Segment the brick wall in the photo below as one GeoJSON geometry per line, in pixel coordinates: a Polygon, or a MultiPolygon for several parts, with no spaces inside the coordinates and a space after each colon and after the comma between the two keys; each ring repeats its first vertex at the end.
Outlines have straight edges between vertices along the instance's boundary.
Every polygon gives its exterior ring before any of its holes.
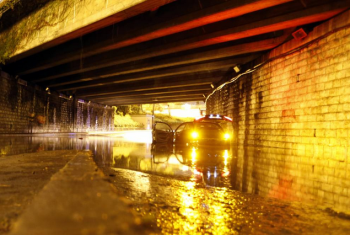
{"type": "Polygon", "coordinates": [[[235,135],[233,152],[235,157],[232,168],[232,181],[237,189],[262,195],[294,200],[321,202],[337,210],[350,212],[350,72],[350,26],[350,13],[346,12],[336,18],[324,23],[316,28],[302,41],[293,40],[277,48],[261,59],[268,62],[252,73],[243,76],[220,91],[213,94],[207,101],[207,109],[212,113],[222,113],[233,117],[235,121],[234,126],[235,135]]]}
{"type": "Polygon", "coordinates": [[[1,89],[0,98],[0,133],[34,133],[57,132],[84,132],[92,130],[97,131],[109,131],[114,129],[113,121],[114,117],[114,111],[111,107],[72,98],[53,92],[49,93],[39,87],[20,85],[17,80],[2,71],[0,77],[0,85],[1,89]]]}

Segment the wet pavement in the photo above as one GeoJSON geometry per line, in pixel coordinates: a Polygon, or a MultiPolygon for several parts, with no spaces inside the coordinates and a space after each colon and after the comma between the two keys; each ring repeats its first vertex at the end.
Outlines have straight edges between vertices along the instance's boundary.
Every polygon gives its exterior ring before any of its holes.
{"type": "Polygon", "coordinates": [[[142,132],[115,137],[82,136],[78,135],[10,136],[0,137],[0,191],[0,234],[7,234],[16,220],[25,214],[33,201],[37,200],[39,194],[47,189],[43,187],[53,182],[48,179],[56,176],[58,171],[75,156],[77,150],[89,150],[93,155],[93,159],[104,174],[104,182],[110,182],[115,189],[115,193],[132,210],[141,231],[158,234],[280,234],[350,234],[350,219],[346,212],[337,213],[328,203],[319,204],[290,197],[276,198],[275,194],[239,192],[236,184],[243,184],[237,180],[238,168],[234,165],[237,160],[230,149],[216,148],[194,148],[186,146],[151,145],[149,133],[142,132]],[[139,141],[134,143],[135,135],[139,141]]]}
{"type": "Polygon", "coordinates": [[[59,150],[55,151],[46,151],[9,156],[9,157],[4,156],[0,157],[0,235],[9,232],[12,224],[30,203],[31,201],[42,189],[50,180],[50,178],[69,162],[77,152],[73,150],[59,150]]]}
{"type": "Polygon", "coordinates": [[[178,180],[133,171],[105,168],[104,172],[110,175],[112,183],[118,188],[118,193],[123,196],[127,196],[132,202],[133,207],[143,219],[143,224],[147,224],[153,231],[168,234],[274,234],[349,234],[350,221],[331,215],[326,210],[309,205],[287,202],[271,198],[265,198],[255,195],[247,194],[220,187],[212,187],[202,183],[178,180]]]}

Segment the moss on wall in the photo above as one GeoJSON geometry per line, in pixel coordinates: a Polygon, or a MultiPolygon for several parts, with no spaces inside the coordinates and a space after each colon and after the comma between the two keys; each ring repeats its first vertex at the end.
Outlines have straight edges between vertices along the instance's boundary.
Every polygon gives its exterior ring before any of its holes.
{"type": "MultiPolygon", "coordinates": [[[[47,27],[56,27],[67,19],[73,11],[78,11],[80,8],[74,8],[75,4],[85,2],[85,0],[77,0],[73,1],[69,0],[54,0],[49,2],[47,6],[42,7],[34,12],[23,20],[17,21],[19,22],[13,24],[12,28],[10,28],[2,32],[0,38],[0,63],[5,64],[5,62],[17,52],[25,49],[27,44],[30,44],[34,39],[38,38],[39,34],[43,32],[47,27]]],[[[0,6],[0,14],[9,8],[13,8],[16,3],[21,4],[18,0],[8,0],[3,2],[0,6]]],[[[41,0],[32,0],[32,4],[41,3],[41,0]]],[[[75,15],[77,12],[74,12],[75,15]]]]}
{"type": "Polygon", "coordinates": [[[5,0],[2,2],[0,2],[0,19],[2,15],[2,14],[6,12],[6,11],[10,9],[14,9],[15,4],[19,2],[19,0],[5,0]]]}

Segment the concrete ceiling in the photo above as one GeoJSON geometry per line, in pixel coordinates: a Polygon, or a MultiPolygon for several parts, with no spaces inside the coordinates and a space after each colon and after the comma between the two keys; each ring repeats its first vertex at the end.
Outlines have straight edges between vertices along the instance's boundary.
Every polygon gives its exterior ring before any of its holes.
{"type": "Polygon", "coordinates": [[[265,52],[290,39],[293,31],[300,26],[310,29],[318,23],[328,19],[347,9],[350,5],[349,0],[278,0],[177,0],[152,11],[148,11],[124,21],[101,28],[97,28],[93,31],[40,51],[36,50],[34,54],[16,57],[9,61],[3,69],[24,79],[44,87],[75,95],[79,98],[104,104],[113,105],[167,102],[194,101],[203,100],[205,95],[209,94],[214,86],[234,76],[234,65],[243,65],[259,57],[265,52]]]}

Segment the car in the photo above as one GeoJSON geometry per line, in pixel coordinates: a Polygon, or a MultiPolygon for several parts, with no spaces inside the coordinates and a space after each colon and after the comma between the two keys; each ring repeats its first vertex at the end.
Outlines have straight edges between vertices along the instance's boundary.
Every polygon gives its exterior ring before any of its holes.
{"type": "Polygon", "coordinates": [[[162,122],[155,122],[152,129],[152,142],[155,143],[171,143],[173,142],[174,132],[172,128],[171,128],[169,124],[162,122]]]}
{"type": "Polygon", "coordinates": [[[156,122],[153,128],[152,136],[153,140],[153,143],[165,142],[169,143],[173,143],[177,145],[182,145],[205,146],[221,146],[228,147],[230,143],[231,134],[225,132],[223,128],[217,123],[211,122],[187,122],[180,124],[174,131],[169,124],[162,122],[156,122]]]}
{"type": "Polygon", "coordinates": [[[233,130],[233,122],[232,118],[223,115],[215,114],[209,114],[195,119],[194,122],[213,122],[218,124],[223,128],[225,132],[230,133],[232,136],[233,130]]]}

